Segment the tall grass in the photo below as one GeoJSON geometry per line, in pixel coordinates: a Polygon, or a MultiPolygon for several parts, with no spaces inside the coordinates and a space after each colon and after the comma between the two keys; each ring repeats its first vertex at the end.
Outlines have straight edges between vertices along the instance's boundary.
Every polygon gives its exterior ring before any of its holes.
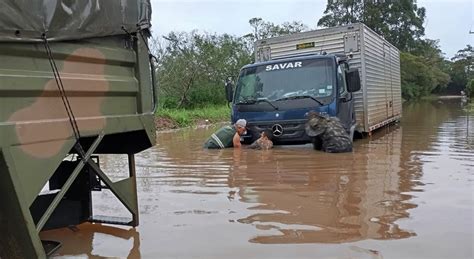
{"type": "Polygon", "coordinates": [[[226,105],[214,105],[200,108],[190,109],[178,109],[162,108],[157,110],[156,116],[166,118],[172,120],[177,126],[181,127],[185,127],[195,125],[197,122],[207,120],[212,123],[215,122],[230,121],[230,116],[231,112],[230,108],[226,105]]]}

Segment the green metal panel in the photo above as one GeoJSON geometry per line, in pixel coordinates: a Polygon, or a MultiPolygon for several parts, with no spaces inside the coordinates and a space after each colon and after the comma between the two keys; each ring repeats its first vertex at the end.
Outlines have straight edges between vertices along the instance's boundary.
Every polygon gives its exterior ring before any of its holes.
{"type": "MultiPolygon", "coordinates": [[[[153,107],[151,74],[147,50],[139,36],[136,42],[131,42],[128,36],[106,37],[96,44],[99,39],[50,44],[73,111],[83,136],[92,136],[105,129],[111,134],[129,131],[126,124],[110,126],[109,120],[134,117],[141,121],[145,118],[150,121],[153,107]],[[133,45],[139,49],[132,49],[133,45]]],[[[72,136],[67,115],[60,98],[48,60],[42,44],[26,44],[0,43],[0,113],[0,145],[25,145],[53,140],[52,135],[57,141],[68,139],[72,136]],[[43,134],[37,133],[49,130],[57,134],[43,134]],[[26,128],[22,125],[32,126],[26,128]]],[[[145,125],[140,126],[145,131],[145,125]]]]}
{"type": "Polygon", "coordinates": [[[1,203],[0,216],[0,229],[2,234],[2,238],[0,242],[0,256],[7,258],[17,259],[24,258],[37,258],[45,257],[41,243],[39,238],[34,238],[36,235],[35,226],[29,211],[29,205],[25,203],[22,191],[23,189],[17,178],[18,175],[14,167],[11,163],[11,156],[8,149],[0,149],[0,199],[1,203]]]}
{"type": "Polygon", "coordinates": [[[23,192],[24,201],[27,206],[30,206],[38,194],[64,158],[74,144],[74,140],[67,140],[67,142],[58,154],[47,159],[36,159],[27,154],[22,151],[21,146],[14,146],[10,148],[10,150],[12,157],[12,161],[15,165],[17,178],[19,183],[22,187],[21,191],[23,192]]]}
{"type": "MultiPolygon", "coordinates": [[[[41,229],[60,200],[56,199],[54,206],[49,209],[36,227],[33,221],[29,209],[37,196],[66,156],[71,153],[76,142],[64,104],[62,100],[43,43],[0,43],[0,151],[0,195],[1,199],[0,216],[0,231],[10,238],[0,240],[0,257],[9,258],[28,258],[45,257],[44,252],[35,229],[41,229]]],[[[108,37],[49,43],[72,110],[75,116],[81,137],[81,143],[88,143],[99,135],[104,133],[104,140],[99,142],[95,153],[134,154],[155,144],[154,103],[154,88],[152,80],[147,47],[142,37],[133,37],[124,35],[108,37]]],[[[138,205],[136,197],[135,175],[118,183],[112,183],[101,170],[89,161],[90,165],[135,217],[132,224],[138,224],[138,205]]],[[[68,182],[61,193],[66,192],[72,182],[68,182]]]]}

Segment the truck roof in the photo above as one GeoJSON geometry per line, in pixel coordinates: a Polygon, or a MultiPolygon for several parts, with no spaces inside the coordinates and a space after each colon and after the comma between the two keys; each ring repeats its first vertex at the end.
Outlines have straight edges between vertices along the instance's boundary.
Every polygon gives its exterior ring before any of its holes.
{"type": "Polygon", "coordinates": [[[314,59],[324,59],[333,58],[339,56],[338,54],[304,54],[306,55],[301,55],[290,57],[281,58],[272,60],[245,65],[242,69],[265,65],[269,65],[277,63],[291,62],[298,61],[314,59]]]}
{"type": "Polygon", "coordinates": [[[254,42],[256,50],[259,46],[266,46],[279,43],[286,42],[291,42],[299,40],[304,40],[309,38],[313,38],[319,36],[324,38],[326,34],[327,35],[332,34],[338,32],[350,32],[354,30],[364,30],[369,31],[378,37],[378,38],[383,39],[384,43],[390,45],[390,47],[394,48],[398,50],[393,44],[386,40],[380,35],[374,31],[369,27],[363,23],[359,22],[345,25],[330,27],[326,28],[322,28],[314,30],[297,33],[278,36],[265,39],[261,39],[254,42]]]}

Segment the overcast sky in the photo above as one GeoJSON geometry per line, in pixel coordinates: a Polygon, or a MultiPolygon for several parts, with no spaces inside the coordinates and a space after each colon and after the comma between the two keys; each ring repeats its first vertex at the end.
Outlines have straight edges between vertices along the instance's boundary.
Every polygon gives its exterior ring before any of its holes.
{"type": "MultiPolygon", "coordinates": [[[[248,24],[248,20],[254,17],[261,17],[266,21],[270,21],[278,24],[288,21],[300,21],[312,28],[316,28],[317,22],[322,15],[326,5],[326,0],[219,0],[151,0],[153,9],[152,28],[155,35],[163,35],[173,31],[190,31],[196,29],[202,32],[219,33],[227,33],[240,36],[248,33],[252,30],[248,24]]],[[[426,37],[432,39],[439,39],[441,48],[447,57],[452,57],[458,50],[463,48],[468,44],[474,45],[474,34],[469,34],[470,30],[474,31],[474,0],[418,0],[418,5],[427,8],[427,17],[425,21],[426,37]]]]}

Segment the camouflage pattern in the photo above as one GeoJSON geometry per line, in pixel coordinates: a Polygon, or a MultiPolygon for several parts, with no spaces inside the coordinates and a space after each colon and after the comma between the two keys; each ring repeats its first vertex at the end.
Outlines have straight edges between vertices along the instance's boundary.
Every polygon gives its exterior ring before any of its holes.
{"type": "Polygon", "coordinates": [[[322,146],[321,150],[327,152],[331,153],[350,152],[352,151],[352,141],[349,135],[338,118],[334,117],[329,117],[315,113],[311,113],[307,122],[305,130],[307,135],[314,138],[319,137],[322,142],[322,146]]]}
{"type": "MultiPolygon", "coordinates": [[[[0,258],[44,258],[45,256],[38,234],[39,230],[32,218],[29,208],[65,157],[70,153],[76,141],[47,56],[43,43],[14,43],[0,42],[0,115],[0,195],[1,199],[0,214],[0,232],[5,238],[0,239],[0,258]]],[[[156,141],[154,118],[154,108],[155,104],[148,51],[141,36],[133,39],[126,35],[101,38],[94,38],[69,42],[55,42],[50,44],[59,71],[82,138],[87,143],[103,134],[104,138],[93,153],[134,154],[154,145],[156,141]]],[[[137,205],[133,198],[136,194],[136,188],[130,180],[118,182],[115,188],[118,196],[123,203],[134,209],[137,205]]],[[[90,148],[85,144],[84,149],[90,148]]]]}
{"type": "Polygon", "coordinates": [[[272,148],[273,148],[273,142],[270,140],[266,138],[259,138],[248,147],[251,149],[257,149],[264,150],[268,150],[272,148]]]}

